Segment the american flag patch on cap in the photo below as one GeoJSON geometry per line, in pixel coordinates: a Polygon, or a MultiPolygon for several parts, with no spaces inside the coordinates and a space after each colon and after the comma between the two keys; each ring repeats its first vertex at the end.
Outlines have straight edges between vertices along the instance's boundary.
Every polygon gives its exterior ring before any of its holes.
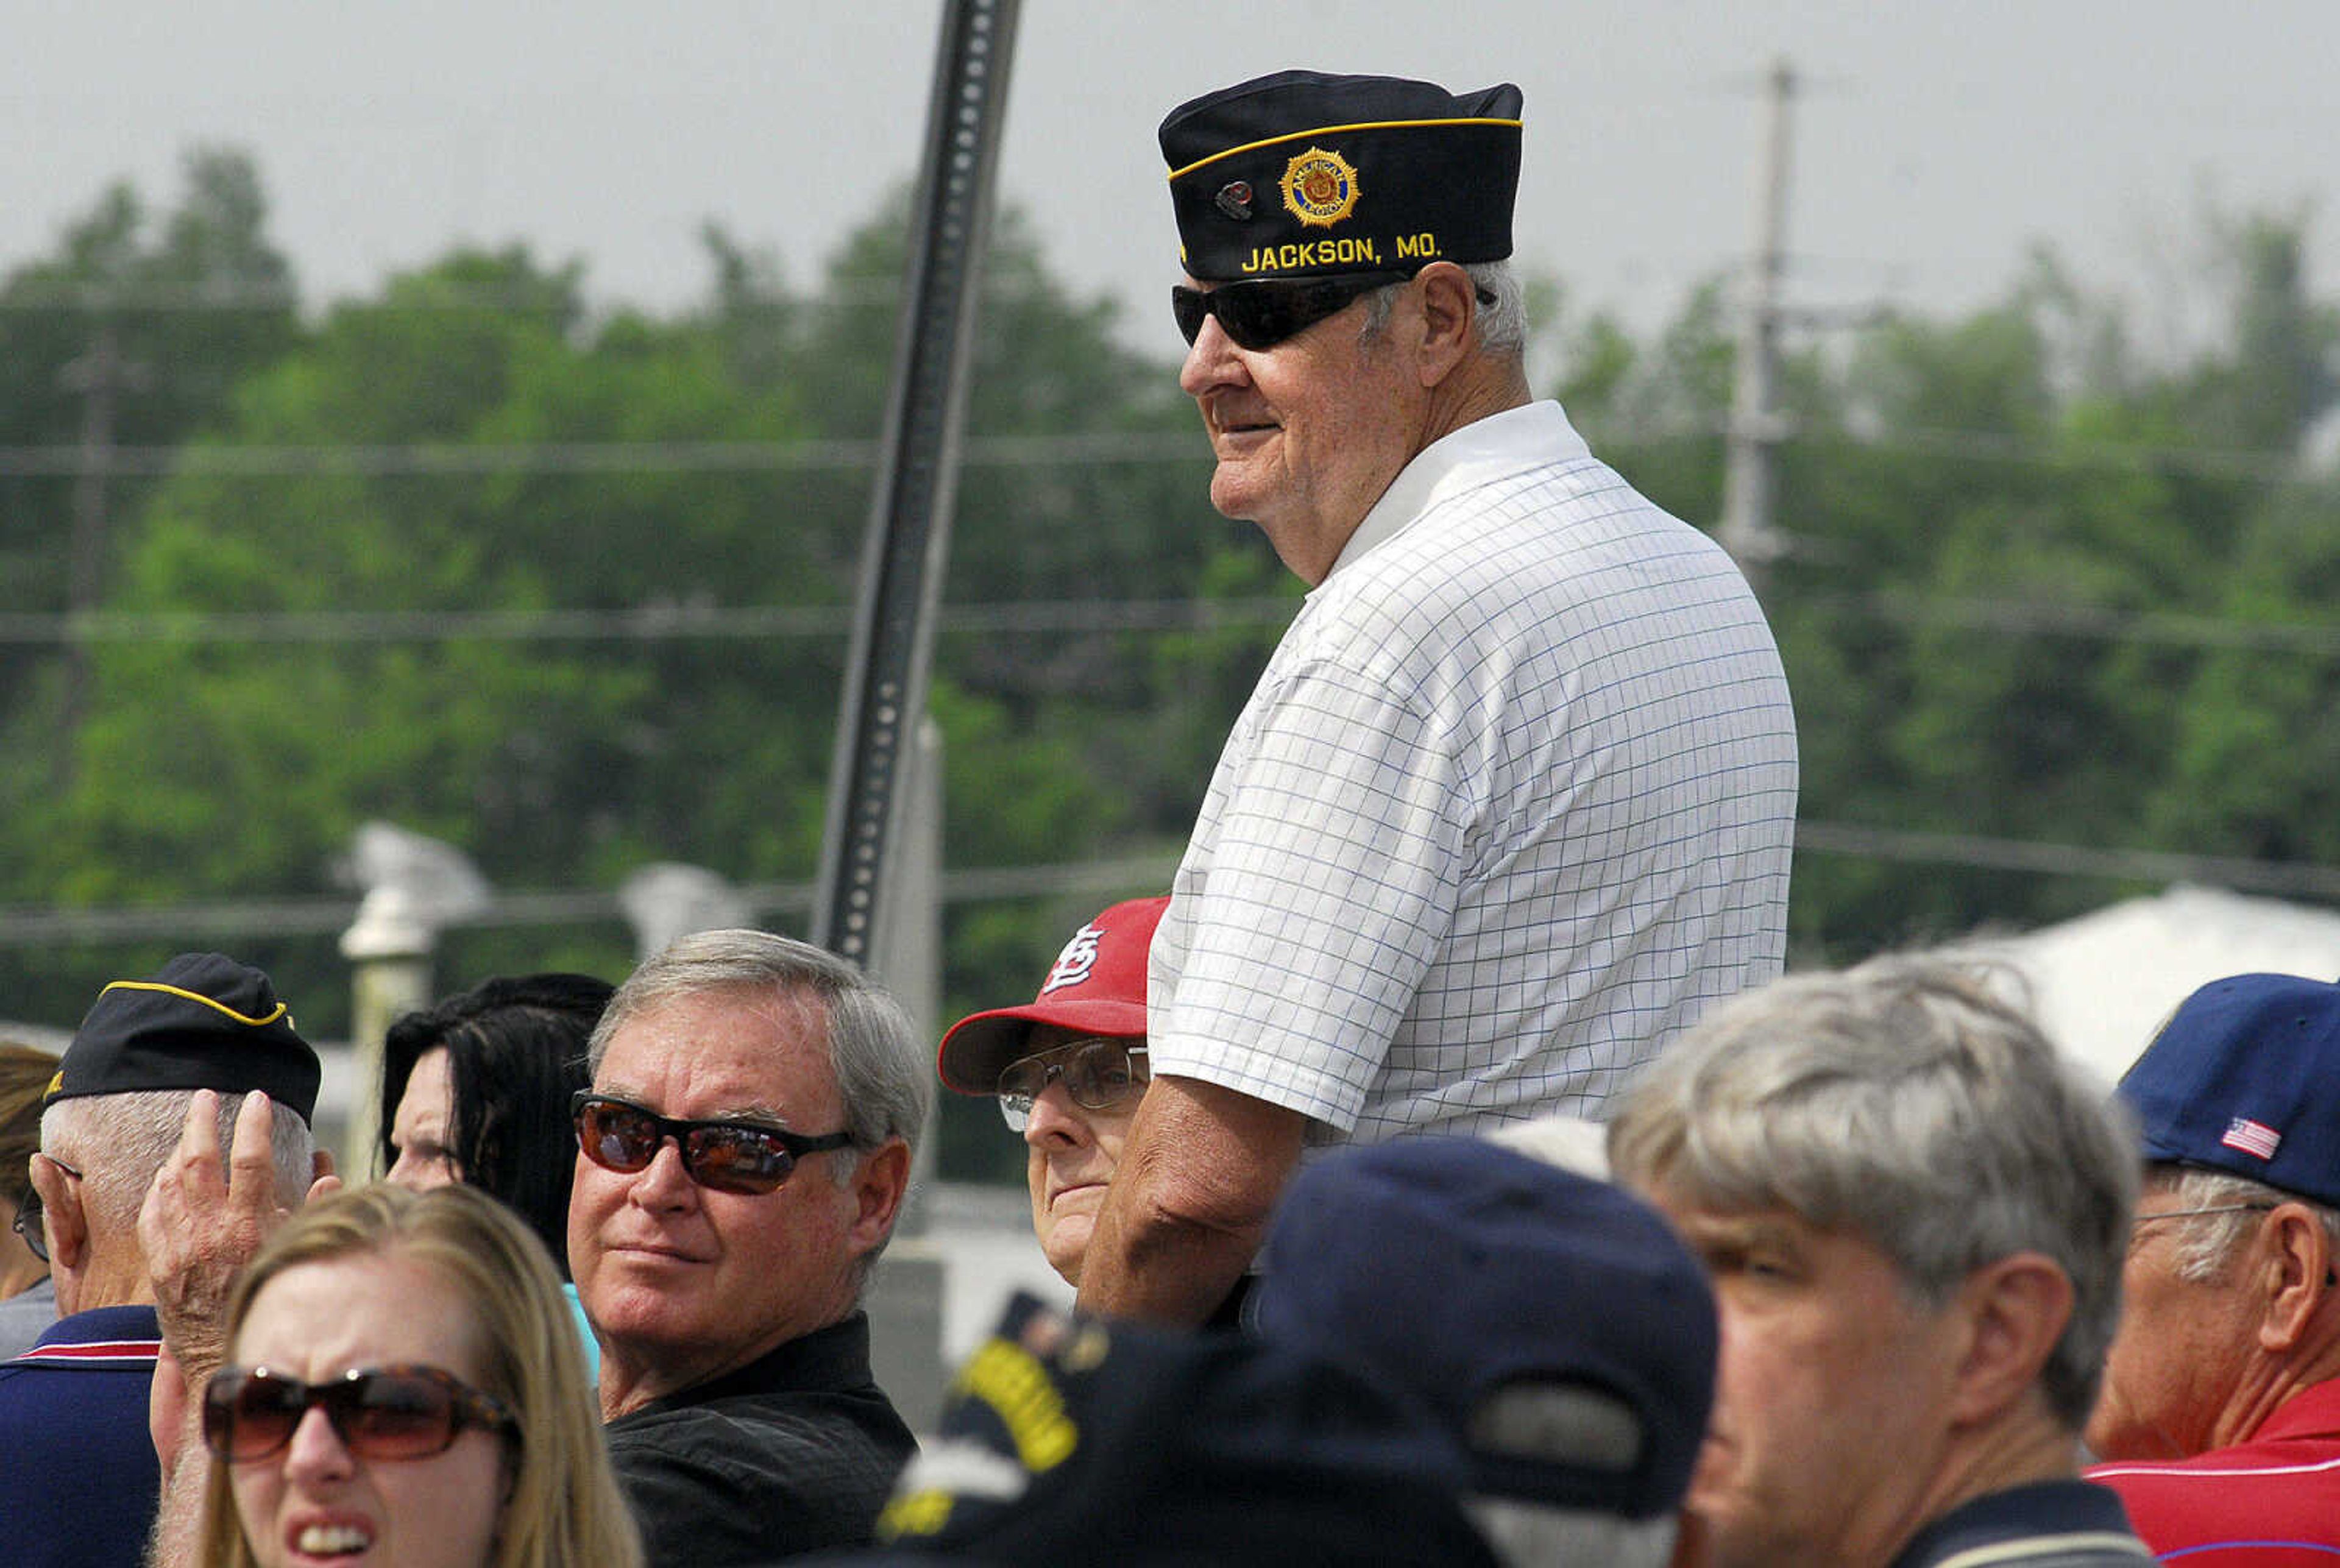
{"type": "Polygon", "coordinates": [[[2268,1126],[2249,1118],[2236,1117],[2230,1121],[2220,1141],[2222,1146],[2237,1149],[2263,1160],[2273,1160],[2282,1140],[2282,1135],[2268,1126]]]}

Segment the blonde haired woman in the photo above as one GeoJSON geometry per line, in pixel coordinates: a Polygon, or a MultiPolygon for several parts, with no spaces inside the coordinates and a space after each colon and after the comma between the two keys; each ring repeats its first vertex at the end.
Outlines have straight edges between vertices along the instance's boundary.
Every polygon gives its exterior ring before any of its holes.
{"type": "Polygon", "coordinates": [[[606,1454],[571,1317],[548,1255],[521,1221],[481,1190],[459,1185],[420,1193],[382,1185],[321,1198],[301,1210],[268,1242],[237,1285],[229,1307],[226,1364],[203,1394],[203,1441],[214,1456],[201,1524],[202,1562],[227,1568],[282,1568],[328,1559],[372,1568],[640,1568],[641,1553],[606,1454]]]}

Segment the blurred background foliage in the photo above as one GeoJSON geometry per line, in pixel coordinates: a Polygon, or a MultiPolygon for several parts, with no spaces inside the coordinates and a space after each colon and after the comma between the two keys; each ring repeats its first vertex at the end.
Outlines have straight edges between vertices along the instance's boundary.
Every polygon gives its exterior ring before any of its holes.
{"type": "MultiPolygon", "coordinates": [[[[356,299],[309,303],[270,239],[260,171],[233,150],[203,150],[168,208],[117,187],[0,289],[0,916],[238,903],[250,926],[111,940],[15,937],[0,942],[0,1016],[70,1027],[99,985],[189,947],[219,946],[270,968],[320,1037],[347,1027],[347,977],[330,932],[263,918],[267,902],[350,896],[342,864],[357,826],[378,818],[455,843],[506,893],[607,889],[650,861],[691,861],[744,886],[804,882],[816,873],[838,682],[896,328],[907,199],[887,197],[802,293],[783,286],[778,260],[710,227],[704,304],[673,317],[586,312],[580,263],[466,249],[356,299]]],[[[2142,348],[2122,308],[2038,253],[1990,307],[1959,321],[1884,317],[1800,336],[1782,379],[1793,432],[1780,449],[1778,518],[1790,546],[1763,581],[1800,710],[1807,824],[2340,867],[2340,308],[2305,294],[2301,216],[2217,218],[2185,311],[2216,325],[2184,350],[2142,348]]],[[[1026,999],[1072,927],[1113,898],[1159,890],[1158,879],[1016,878],[1017,869],[1171,864],[1225,733],[1298,594],[1260,540],[1207,506],[1208,455],[1169,362],[1125,346],[1115,301],[1073,296],[1014,210],[995,225],[931,705],[946,738],[946,866],[1002,876],[946,909],[947,1013],[1026,999]]],[[[1535,278],[1537,392],[1560,396],[1599,452],[1661,504],[1706,527],[1720,511],[1733,323],[1720,279],[1644,339],[1535,278]]],[[[1819,832],[1794,868],[1793,960],[1843,961],[1893,944],[2068,917],[2146,884],[1851,851],[1819,832]]],[[[449,930],[437,959],[445,989],[500,970],[561,967],[622,976],[632,938],[608,913],[449,930]]],[[[1021,1159],[979,1104],[946,1119],[946,1174],[998,1176],[1021,1159]]]]}

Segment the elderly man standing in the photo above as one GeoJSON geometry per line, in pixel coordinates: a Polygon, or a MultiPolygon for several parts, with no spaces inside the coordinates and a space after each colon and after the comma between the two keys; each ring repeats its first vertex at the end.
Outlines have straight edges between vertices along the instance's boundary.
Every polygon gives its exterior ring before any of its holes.
{"type": "Polygon", "coordinates": [[[2088,1474],[2121,1495],[2140,1535],[2164,1560],[2271,1565],[2340,1559],[2340,985],[2282,975],[2251,974],[2214,981],[2186,998],[2120,1083],[2118,1094],[2141,1121],[2147,1167],[2124,1275],[2127,1308],[2107,1362],[2104,1393],[2087,1431],[2090,1449],[2107,1463],[2088,1474]]]}
{"type": "Polygon", "coordinates": [[[2034,1025],[1953,967],[1897,957],[1838,974],[1790,978],[1724,1006],[1668,1050],[1624,1099],[1609,1129],[1617,1177],[1652,1200],[1709,1265],[1722,1321],[1716,1404],[1687,1506],[1706,1529],[1717,1568],[1825,1563],[1833,1568],[1948,1568],[1951,1563],[2080,1568],[2152,1563],[2112,1493],[2077,1479],[2079,1432],[2096,1401],[2104,1354],[2113,1334],[2136,1176],[2135,1146],[2100,1092],[2064,1067],[2034,1025]]]}
{"type": "Polygon", "coordinates": [[[646,963],[618,990],[590,1040],[591,1086],[576,1097],[580,1145],[568,1231],[571,1271],[601,1350],[600,1392],[612,1456],[652,1560],[699,1565],[752,1563],[864,1542],[915,1440],[869,1372],[869,1323],[858,1305],[864,1283],[898,1215],[931,1092],[923,1049],[900,1007],[840,958],[799,942],[751,930],[688,936],[646,963]]]}
{"type": "Polygon", "coordinates": [[[179,1143],[197,1096],[213,1090],[233,1108],[255,1092],[268,1102],[276,1204],[294,1208],[331,1161],[316,1153],[309,1124],[321,1078],[320,1064],[265,974],[215,953],[177,957],[152,978],[108,984],[82,1021],[47,1094],[31,1176],[41,1203],[61,1315],[27,1353],[0,1365],[0,1535],[11,1568],[68,1564],[118,1565],[140,1561],[155,1517],[161,1474],[149,1429],[149,1397],[162,1337],[137,1220],[150,1184],[179,1143]]]}
{"type": "Polygon", "coordinates": [[[1791,710],[1774,643],[1746,581],[1711,540],[1656,508],[1591,456],[1556,403],[1530,399],[1521,290],[1506,262],[1521,148],[1520,93],[1507,84],[1459,97],[1428,83],[1292,71],[1238,84],[1176,108],[1159,129],[1188,277],[1173,303],[1191,349],[1181,373],[1216,455],[1213,505],[1257,526],[1311,592],[1240,717],[1214,774],[1151,955],[1152,1072],[1083,1277],[1084,1306],[1191,1324],[1207,1315],[1242,1274],[1304,1144],[1473,1130],[1548,1111],[1597,1112],[1612,1087],[1713,1002],[1780,972],[1798,773],[1791,710]]]}

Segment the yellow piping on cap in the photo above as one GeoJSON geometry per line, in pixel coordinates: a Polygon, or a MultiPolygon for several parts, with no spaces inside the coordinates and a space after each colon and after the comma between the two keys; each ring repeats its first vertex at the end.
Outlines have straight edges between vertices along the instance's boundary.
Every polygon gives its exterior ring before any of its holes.
{"type": "Polygon", "coordinates": [[[1362,123],[1318,127],[1287,134],[1233,147],[1168,173],[1166,178],[1170,183],[1219,160],[1289,141],[1370,130],[1465,125],[1489,125],[1519,129],[1522,124],[1522,120],[1483,117],[1455,117],[1441,119],[1362,123]]]}
{"type": "Polygon", "coordinates": [[[209,1007],[238,1023],[255,1027],[264,1027],[285,1016],[288,1006],[281,1001],[273,1011],[263,1017],[247,1017],[207,996],[156,982],[117,981],[106,986],[100,994],[118,988],[151,991],[174,996],[209,1007]]]}

